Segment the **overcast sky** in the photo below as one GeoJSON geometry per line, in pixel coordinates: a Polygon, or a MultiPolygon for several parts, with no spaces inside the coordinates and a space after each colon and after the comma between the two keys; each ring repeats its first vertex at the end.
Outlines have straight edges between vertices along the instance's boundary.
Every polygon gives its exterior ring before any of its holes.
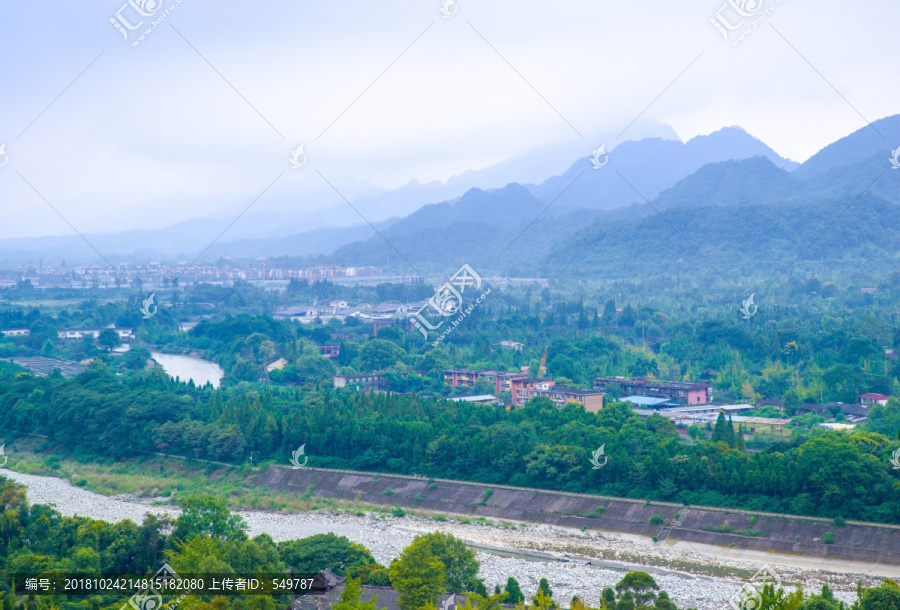
{"type": "MultiPolygon", "coordinates": [[[[166,10],[144,18],[127,4],[120,15],[127,24],[145,23],[127,39],[110,23],[124,0],[51,3],[0,1],[0,145],[7,144],[0,171],[0,237],[73,233],[49,203],[83,233],[139,227],[155,228],[198,216],[233,217],[274,180],[305,195],[295,204],[313,209],[347,205],[325,191],[318,172],[353,195],[363,182],[389,189],[413,180],[440,180],[539,148],[580,141],[587,156],[607,136],[610,149],[630,135],[612,139],[636,119],[666,123],[684,140],[737,124],[787,157],[801,162],[826,145],[880,118],[900,112],[896,24],[900,22],[900,3],[876,0],[862,8],[844,2],[783,0],[736,49],[710,22],[723,1],[637,2],[630,0],[569,0],[560,3],[502,0],[457,0],[454,16],[442,19],[441,0],[320,1],[296,0],[255,4],[230,0],[183,0],[135,47],[136,37],[166,10]],[[289,152],[303,142],[309,161],[301,170],[290,170],[289,152]]],[[[730,5],[721,14],[729,24],[737,24],[741,15],[730,5]]],[[[157,8],[157,0],[131,0],[149,14],[157,8]]],[[[732,0],[747,13],[754,13],[754,0],[732,0]]],[[[262,196],[253,211],[276,204],[262,196]]]]}

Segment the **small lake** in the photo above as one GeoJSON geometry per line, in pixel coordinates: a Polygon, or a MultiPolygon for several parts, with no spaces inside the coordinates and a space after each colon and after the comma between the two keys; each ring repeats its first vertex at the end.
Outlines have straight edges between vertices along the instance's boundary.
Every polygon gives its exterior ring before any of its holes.
{"type": "Polygon", "coordinates": [[[218,364],[199,358],[187,356],[157,353],[153,352],[151,356],[163,369],[169,375],[173,378],[178,377],[181,381],[186,382],[191,378],[196,386],[204,386],[208,381],[214,387],[218,388],[224,372],[218,364]]]}

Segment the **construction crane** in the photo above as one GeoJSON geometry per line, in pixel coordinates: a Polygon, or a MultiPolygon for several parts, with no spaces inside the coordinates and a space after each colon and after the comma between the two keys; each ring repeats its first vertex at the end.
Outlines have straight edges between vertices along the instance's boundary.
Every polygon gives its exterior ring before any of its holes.
{"type": "Polygon", "coordinates": [[[547,359],[548,347],[545,347],[542,358],[540,362],[539,369],[538,368],[537,378],[540,379],[544,376],[546,369],[546,363],[547,359]]]}

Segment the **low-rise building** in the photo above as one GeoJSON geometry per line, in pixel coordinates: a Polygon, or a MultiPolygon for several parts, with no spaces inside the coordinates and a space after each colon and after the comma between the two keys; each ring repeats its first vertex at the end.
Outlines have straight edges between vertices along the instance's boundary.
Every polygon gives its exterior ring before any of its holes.
{"type": "Polygon", "coordinates": [[[497,404],[499,400],[496,396],[489,394],[482,395],[464,396],[451,397],[450,400],[454,402],[463,402],[479,404],[497,404]]]}
{"type": "Polygon", "coordinates": [[[573,402],[580,404],[584,407],[586,411],[597,413],[603,408],[604,393],[590,390],[582,390],[574,389],[563,386],[554,386],[543,390],[539,389],[535,391],[535,396],[543,396],[548,398],[559,408],[563,407],[566,403],[573,402]]]}
{"type": "Polygon", "coordinates": [[[466,387],[473,387],[478,380],[483,379],[493,384],[495,393],[499,394],[512,391],[512,381],[520,379],[527,379],[527,374],[521,373],[512,373],[488,369],[478,371],[470,369],[452,369],[444,371],[444,382],[454,388],[461,386],[466,387]]]}
{"type": "Polygon", "coordinates": [[[500,342],[501,349],[505,349],[521,351],[525,344],[514,341],[504,340],[500,342]]]}
{"type": "Polygon", "coordinates": [[[21,337],[30,335],[30,329],[9,329],[0,331],[4,336],[9,337],[21,337]]]}
{"type": "MultiPolygon", "coordinates": [[[[106,329],[94,328],[87,329],[64,329],[57,332],[58,338],[64,340],[81,340],[88,336],[95,339],[99,338],[100,333],[106,329]]],[[[133,329],[129,328],[111,328],[116,331],[121,341],[129,340],[134,338],[133,329]]]]}
{"type": "Polygon", "coordinates": [[[891,396],[877,393],[866,393],[859,396],[860,403],[867,406],[873,406],[877,404],[882,405],[886,405],[891,396]]]}
{"type": "Polygon", "coordinates": [[[354,387],[365,392],[384,390],[388,388],[388,382],[387,378],[384,374],[374,373],[369,374],[355,375],[338,375],[333,378],[333,388],[354,387]]]}
{"type": "Polygon", "coordinates": [[[271,372],[275,370],[280,370],[287,366],[288,362],[285,358],[281,357],[277,357],[269,360],[263,364],[267,372],[271,372]]]}
{"type": "Polygon", "coordinates": [[[710,384],[687,382],[666,381],[644,378],[602,377],[594,380],[593,385],[594,389],[608,393],[608,386],[617,385],[622,394],[638,396],[665,398],[681,404],[692,405],[699,405],[706,404],[712,401],[712,388],[710,384]]]}
{"type": "Polygon", "coordinates": [[[832,417],[838,413],[840,413],[849,418],[860,419],[864,419],[868,417],[869,406],[864,404],[856,404],[837,402],[830,402],[823,404],[804,403],[799,407],[798,411],[802,413],[806,412],[815,413],[824,417],[832,417]]]}
{"type": "Polygon", "coordinates": [[[321,345],[317,347],[322,355],[327,358],[334,359],[338,359],[340,352],[340,344],[336,345],[321,345]]]}

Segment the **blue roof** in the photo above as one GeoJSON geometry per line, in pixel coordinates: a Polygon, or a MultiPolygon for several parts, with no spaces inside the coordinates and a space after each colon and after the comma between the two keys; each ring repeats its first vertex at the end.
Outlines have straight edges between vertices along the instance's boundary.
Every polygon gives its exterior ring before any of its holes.
{"type": "Polygon", "coordinates": [[[485,395],[479,395],[469,396],[453,397],[449,399],[455,402],[484,402],[496,400],[498,399],[495,396],[489,394],[485,395]]]}
{"type": "Polygon", "coordinates": [[[670,399],[639,396],[630,396],[624,397],[621,400],[630,402],[634,404],[652,406],[658,405],[670,402],[670,399]]]}

